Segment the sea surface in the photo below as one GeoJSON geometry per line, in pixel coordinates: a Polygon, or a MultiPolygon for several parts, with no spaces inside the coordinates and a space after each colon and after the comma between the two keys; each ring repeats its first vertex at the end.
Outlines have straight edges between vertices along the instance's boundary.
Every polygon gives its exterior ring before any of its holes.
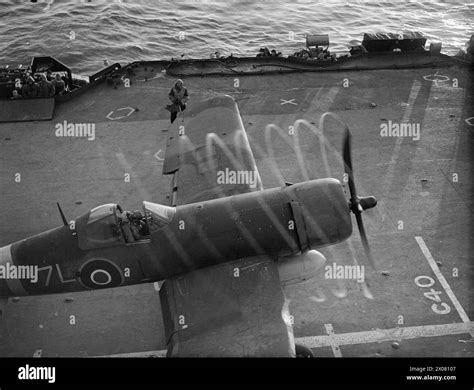
{"type": "Polygon", "coordinates": [[[47,55],[55,57],[70,67],[75,74],[90,75],[104,67],[104,60],[124,64],[138,60],[168,59],[172,57],[205,58],[217,50],[223,55],[255,55],[260,47],[267,46],[288,55],[304,47],[306,34],[329,33],[332,52],[347,52],[347,43],[352,40],[362,40],[364,32],[388,32],[421,31],[430,41],[442,41],[444,54],[457,54],[474,32],[474,3],[466,1],[418,1],[408,0],[394,1],[344,0],[310,1],[237,1],[192,0],[164,1],[78,1],[72,2],[71,1],[0,1],[0,64],[29,64],[32,56],[47,55]]]}

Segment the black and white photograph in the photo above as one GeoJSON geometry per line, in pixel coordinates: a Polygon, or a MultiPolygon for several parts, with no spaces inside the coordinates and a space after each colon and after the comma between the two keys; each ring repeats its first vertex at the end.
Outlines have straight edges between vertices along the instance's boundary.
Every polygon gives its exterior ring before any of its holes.
{"type": "Polygon", "coordinates": [[[260,383],[388,384],[451,387],[474,384],[474,376],[467,366],[474,356],[473,146],[474,132],[474,3],[468,1],[302,0],[12,1],[0,1],[0,217],[0,386],[105,383],[173,383],[165,380],[208,383],[188,373],[213,369],[221,383],[233,383],[235,372],[266,371],[260,383]],[[95,383],[92,371],[103,373],[95,383]]]}

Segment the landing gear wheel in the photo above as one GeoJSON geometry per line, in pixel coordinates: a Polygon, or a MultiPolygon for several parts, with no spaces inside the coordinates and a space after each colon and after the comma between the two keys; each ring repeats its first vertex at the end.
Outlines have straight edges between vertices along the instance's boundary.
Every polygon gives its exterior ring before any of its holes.
{"type": "Polygon", "coordinates": [[[295,349],[296,357],[299,358],[313,358],[314,356],[312,350],[306,347],[301,345],[295,344],[295,349]]]}

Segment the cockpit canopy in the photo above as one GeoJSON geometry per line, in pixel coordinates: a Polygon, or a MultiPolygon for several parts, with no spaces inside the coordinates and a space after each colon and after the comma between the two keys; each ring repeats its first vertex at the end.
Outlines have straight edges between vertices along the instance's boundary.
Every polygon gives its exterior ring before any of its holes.
{"type": "Polygon", "coordinates": [[[84,250],[147,242],[151,239],[150,234],[159,230],[169,224],[175,213],[175,208],[144,201],[143,206],[144,213],[140,213],[143,218],[137,218],[134,213],[122,209],[120,205],[111,203],[98,206],[76,220],[76,227],[79,247],[84,250]]]}
{"type": "Polygon", "coordinates": [[[90,224],[102,219],[115,215],[115,211],[118,205],[114,204],[105,204],[100,206],[96,207],[90,211],[89,217],[87,223],[90,224]]]}

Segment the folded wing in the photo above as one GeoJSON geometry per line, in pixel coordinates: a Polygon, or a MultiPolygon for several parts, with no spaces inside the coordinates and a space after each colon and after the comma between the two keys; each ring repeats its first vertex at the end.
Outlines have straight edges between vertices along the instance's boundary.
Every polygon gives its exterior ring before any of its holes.
{"type": "Polygon", "coordinates": [[[262,186],[258,171],[240,115],[237,105],[231,96],[218,96],[197,104],[182,113],[170,128],[163,170],[163,174],[173,174],[173,184],[172,205],[179,205],[229,196],[242,193],[261,190],[262,186]]]}

